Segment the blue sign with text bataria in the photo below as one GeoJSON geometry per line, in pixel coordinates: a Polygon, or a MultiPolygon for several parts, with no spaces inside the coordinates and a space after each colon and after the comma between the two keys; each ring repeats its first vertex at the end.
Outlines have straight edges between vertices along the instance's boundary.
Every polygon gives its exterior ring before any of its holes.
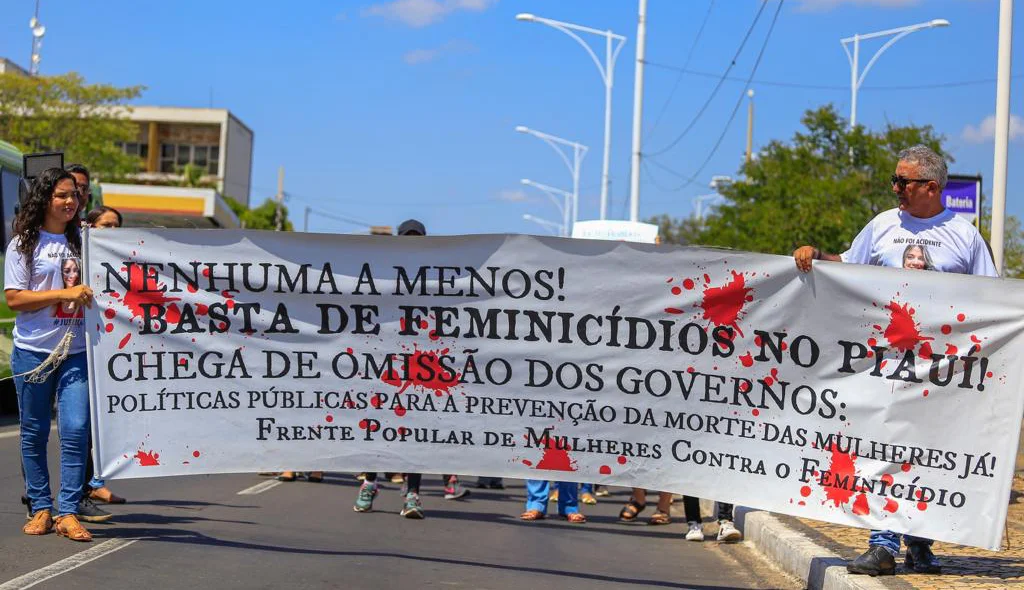
{"type": "Polygon", "coordinates": [[[942,193],[943,202],[946,208],[968,219],[973,221],[979,213],[981,204],[981,177],[950,177],[942,193]]]}

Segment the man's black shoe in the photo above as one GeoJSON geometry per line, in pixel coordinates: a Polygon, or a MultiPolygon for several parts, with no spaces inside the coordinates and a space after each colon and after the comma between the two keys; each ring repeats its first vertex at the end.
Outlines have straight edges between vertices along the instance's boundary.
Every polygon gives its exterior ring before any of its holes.
{"type": "Polygon", "coordinates": [[[26,508],[27,512],[26,519],[32,519],[32,513],[30,503],[28,497],[22,494],[21,498],[21,502],[26,508]]]}
{"type": "Polygon", "coordinates": [[[875,545],[871,547],[863,554],[847,565],[848,572],[855,574],[860,574],[872,576],[885,575],[894,575],[896,564],[894,556],[884,547],[875,545]]]}
{"type": "Polygon", "coordinates": [[[933,574],[940,574],[942,568],[941,564],[932,551],[929,545],[924,543],[913,543],[907,545],[905,560],[905,567],[918,573],[933,574]]]}
{"type": "Polygon", "coordinates": [[[99,508],[92,500],[87,497],[83,497],[78,504],[78,518],[83,521],[94,523],[104,522],[111,519],[113,515],[106,511],[99,508]]]}

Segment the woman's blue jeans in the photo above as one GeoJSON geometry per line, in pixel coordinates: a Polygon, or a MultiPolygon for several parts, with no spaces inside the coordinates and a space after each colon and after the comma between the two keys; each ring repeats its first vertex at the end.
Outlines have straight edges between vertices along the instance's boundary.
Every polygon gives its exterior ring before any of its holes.
{"type": "Polygon", "coordinates": [[[16,375],[29,372],[41,364],[50,354],[24,350],[15,347],[10,355],[19,405],[22,458],[25,471],[26,489],[32,513],[45,509],[53,510],[47,462],[47,449],[51,418],[51,401],[56,395],[58,415],[58,433],[60,441],[60,487],[55,516],[77,514],[77,507],[82,494],[89,437],[89,403],[86,352],[70,354],[43,383],[31,383],[16,375]]]}
{"type": "MultiPolygon", "coordinates": [[[[537,510],[546,515],[550,486],[550,482],[546,480],[526,480],[527,501],[526,510],[537,510]]],[[[557,482],[558,498],[558,514],[565,515],[579,512],[578,501],[578,484],[574,482],[557,482]]]]}

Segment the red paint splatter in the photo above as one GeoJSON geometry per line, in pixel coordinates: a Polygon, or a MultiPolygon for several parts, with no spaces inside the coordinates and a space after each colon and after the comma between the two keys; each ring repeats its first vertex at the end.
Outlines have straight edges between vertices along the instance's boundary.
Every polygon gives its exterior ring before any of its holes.
{"type": "Polygon", "coordinates": [[[111,333],[114,329],[114,325],[111,323],[107,323],[104,328],[107,333],[111,333]]]}
{"type": "Polygon", "coordinates": [[[753,362],[752,354],[749,352],[744,355],[740,356],[739,359],[741,362],[742,366],[747,367],[752,367],[754,360],[753,362]]]}
{"type": "Polygon", "coordinates": [[[798,502],[799,507],[800,506],[804,506],[806,505],[805,501],[802,501],[802,500],[798,502]]]}
{"type": "Polygon", "coordinates": [[[900,306],[896,301],[891,301],[886,307],[890,312],[890,321],[883,334],[891,347],[904,351],[916,348],[921,341],[932,340],[932,338],[921,335],[917,325],[912,316],[916,311],[907,304],[900,306]]]}
{"type": "Polygon", "coordinates": [[[204,304],[197,304],[196,309],[196,313],[199,315],[207,315],[208,313],[208,306],[204,304]]]}
{"type": "Polygon", "coordinates": [[[435,341],[439,340],[439,336],[437,334],[436,330],[431,330],[428,334],[429,339],[433,341],[435,341]]]}
{"type": "MultiPolygon", "coordinates": [[[[856,472],[855,465],[856,458],[852,454],[840,452],[834,443],[831,452],[830,464],[828,470],[833,475],[828,480],[834,482],[837,480],[848,480],[854,477],[856,472]]],[[[842,488],[829,485],[825,485],[826,498],[834,503],[835,508],[848,503],[854,492],[842,488]]]]}
{"type": "Polygon", "coordinates": [[[366,419],[362,419],[358,424],[358,427],[363,430],[365,430],[366,429],[368,425],[368,421],[366,419]]]}
{"type": "Polygon", "coordinates": [[[674,295],[680,295],[682,291],[682,289],[681,288],[677,286],[673,286],[671,289],[671,293],[674,295]]]}
{"type": "Polygon", "coordinates": [[[160,465],[159,460],[159,454],[152,451],[146,453],[139,449],[134,457],[134,458],[138,460],[140,466],[156,466],[160,465]]]}
{"type": "Polygon", "coordinates": [[[379,394],[374,394],[370,401],[371,406],[376,409],[380,409],[383,403],[382,398],[379,394]]]}
{"type": "Polygon", "coordinates": [[[105,310],[104,314],[107,319],[113,319],[116,315],[116,311],[112,308],[108,308],[110,309],[105,310]]]}
{"type": "Polygon", "coordinates": [[[621,465],[622,465],[626,464],[627,460],[628,459],[624,456],[620,455],[617,459],[617,462],[621,465]]]}
{"type": "Polygon", "coordinates": [[[532,467],[533,464],[532,461],[525,459],[524,459],[520,462],[526,466],[528,467],[532,467]]]}
{"type": "Polygon", "coordinates": [[[879,478],[882,482],[886,483],[886,485],[891,487],[893,483],[893,476],[890,474],[884,474],[879,478]]]}
{"type": "Polygon", "coordinates": [[[683,287],[687,290],[692,290],[695,286],[695,285],[694,281],[688,278],[683,281],[683,287]]]}
{"type": "Polygon", "coordinates": [[[210,271],[209,267],[205,267],[201,272],[202,276],[207,277],[211,276],[210,275],[210,271]]]}
{"type": "Polygon", "coordinates": [[[758,409],[753,409],[751,413],[755,417],[759,416],[760,413],[758,409]]]}
{"type": "Polygon", "coordinates": [[[603,475],[609,475],[613,472],[612,471],[610,467],[606,465],[602,465],[599,469],[599,473],[603,475]]]}
{"type": "Polygon", "coordinates": [[[951,344],[947,344],[945,355],[956,355],[958,352],[958,348],[955,346],[951,344]]]}
{"type": "Polygon", "coordinates": [[[353,354],[353,348],[350,347],[346,349],[346,352],[349,354],[353,354]]]}
{"type": "Polygon", "coordinates": [[[856,515],[868,515],[870,512],[867,497],[864,493],[860,493],[857,497],[854,503],[852,511],[856,515]]]}
{"type": "Polygon", "coordinates": [[[917,509],[920,511],[924,511],[928,508],[928,504],[924,502],[918,502],[917,505],[917,509]]]}
{"type": "Polygon", "coordinates": [[[940,329],[943,334],[947,335],[951,333],[952,329],[951,325],[947,324],[943,324],[940,329]]]}
{"type": "Polygon", "coordinates": [[[986,377],[991,378],[993,377],[993,372],[990,371],[986,373],[986,377]]]}
{"type": "Polygon", "coordinates": [[[774,384],[774,379],[769,376],[763,379],[764,383],[768,386],[770,386],[774,384]]]}
{"type": "Polygon", "coordinates": [[[898,502],[890,498],[887,501],[883,509],[885,512],[893,513],[897,512],[898,508],[898,502]]]}
{"type": "Polygon", "coordinates": [[[407,410],[402,406],[395,406],[394,411],[395,415],[399,417],[403,417],[406,414],[407,410]]]}
{"type": "Polygon", "coordinates": [[[923,396],[926,397],[929,395],[929,391],[930,390],[926,389],[924,390],[923,391],[923,396]]]}
{"type": "MultiPolygon", "coordinates": [[[[876,346],[878,341],[874,338],[870,338],[867,340],[867,344],[872,347],[876,346]]],[[[879,329],[881,329],[880,326],[879,329]]]]}
{"type": "Polygon", "coordinates": [[[741,381],[739,384],[739,390],[744,393],[750,391],[751,389],[751,385],[749,382],[745,381],[741,381]]]}
{"type": "Polygon", "coordinates": [[[957,321],[961,322],[965,321],[966,317],[965,314],[961,313],[957,315],[957,321]]]}
{"type": "Polygon", "coordinates": [[[333,422],[333,419],[334,421],[333,415],[328,414],[325,418],[325,421],[329,423],[333,422]]]}
{"type": "Polygon", "coordinates": [[[703,319],[708,320],[718,326],[732,326],[742,337],[743,333],[737,323],[743,312],[743,307],[747,302],[752,301],[752,288],[745,287],[745,277],[741,274],[731,270],[732,280],[721,287],[709,287],[704,289],[702,302],[698,305],[704,309],[703,319]]]}
{"type": "Polygon", "coordinates": [[[131,338],[132,335],[129,331],[122,339],[119,343],[118,347],[119,349],[123,349],[131,338]]]}
{"type": "Polygon", "coordinates": [[[904,472],[908,472],[910,471],[912,467],[910,463],[903,463],[901,466],[901,470],[904,472]]]}
{"type": "Polygon", "coordinates": [[[458,385],[459,378],[458,374],[453,375],[439,363],[439,358],[449,352],[448,348],[438,351],[427,351],[415,350],[408,362],[408,379],[403,379],[402,371],[394,368],[380,377],[382,381],[399,389],[399,393],[405,392],[410,386],[425,391],[451,393],[451,388],[458,385]]]}
{"type": "Polygon", "coordinates": [[[980,339],[975,335],[971,335],[970,340],[976,344],[980,344],[982,343],[980,339]]]}
{"type": "Polygon", "coordinates": [[[690,373],[694,373],[695,371],[694,367],[691,366],[687,368],[687,372],[690,373]]]}
{"type": "Polygon", "coordinates": [[[933,353],[932,347],[930,342],[927,341],[922,343],[919,352],[919,357],[927,359],[930,359],[933,353]]]}
{"type": "Polygon", "coordinates": [[[674,314],[684,314],[683,310],[676,308],[675,308],[670,307],[663,310],[667,313],[674,314]]]}
{"type": "Polygon", "coordinates": [[[187,288],[187,289],[189,293],[195,293],[199,290],[198,289],[195,285],[189,284],[188,283],[187,288]]]}
{"type": "Polygon", "coordinates": [[[197,450],[192,453],[192,454],[194,458],[196,458],[200,457],[201,453],[197,450]]]}
{"type": "Polygon", "coordinates": [[[428,327],[428,323],[425,321],[420,319],[419,324],[420,329],[427,329],[428,327]]]}
{"type": "Polygon", "coordinates": [[[540,461],[535,468],[536,469],[563,471],[577,471],[577,462],[570,457],[566,449],[562,449],[558,448],[556,437],[549,435],[546,440],[544,453],[540,461]]]}
{"type": "Polygon", "coordinates": [[[801,488],[800,492],[801,496],[805,497],[809,497],[812,492],[812,491],[810,487],[805,485],[801,488]]]}
{"type": "Polygon", "coordinates": [[[170,298],[160,291],[155,290],[163,287],[163,283],[156,283],[155,278],[156,274],[155,269],[150,268],[150,277],[144,277],[142,272],[130,272],[129,291],[125,293],[122,303],[131,313],[131,321],[144,316],[144,305],[154,305],[165,307],[165,319],[172,324],[180,323],[180,313],[177,306],[173,302],[181,300],[177,298],[170,298]]]}

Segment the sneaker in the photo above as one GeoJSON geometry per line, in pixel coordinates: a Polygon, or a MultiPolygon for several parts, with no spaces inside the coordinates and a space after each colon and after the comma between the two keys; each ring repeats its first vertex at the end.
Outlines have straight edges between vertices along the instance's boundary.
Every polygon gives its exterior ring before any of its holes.
{"type": "Polygon", "coordinates": [[[610,496],[610,489],[606,486],[599,485],[595,487],[595,496],[600,497],[605,497],[610,496]]]}
{"type": "Polygon", "coordinates": [[[21,497],[21,502],[26,508],[26,519],[31,519],[33,515],[31,509],[30,502],[27,496],[23,495],[21,497]]]}
{"type": "Polygon", "coordinates": [[[378,489],[375,482],[364,482],[360,487],[353,510],[357,512],[368,512],[372,511],[373,505],[373,501],[377,493],[378,489]]]}
{"type": "Polygon", "coordinates": [[[717,537],[717,542],[728,543],[733,543],[742,540],[742,534],[735,526],[731,520],[721,520],[719,523],[719,529],[717,537]]]}
{"type": "Polygon", "coordinates": [[[703,531],[701,523],[694,521],[690,521],[688,524],[688,531],[685,536],[686,541],[700,542],[704,541],[705,537],[703,531]]]}
{"type": "Polygon", "coordinates": [[[465,497],[469,495],[470,491],[462,486],[459,482],[456,477],[452,476],[449,480],[447,485],[444,490],[444,500],[457,500],[465,497]]]}
{"type": "Polygon", "coordinates": [[[868,551],[858,557],[847,565],[847,569],[849,573],[867,575],[874,577],[880,575],[894,575],[896,568],[895,556],[886,548],[878,545],[869,547],[868,551]]]}
{"type": "Polygon", "coordinates": [[[408,493],[406,496],[406,501],[400,515],[406,518],[413,519],[423,519],[425,515],[422,508],[420,499],[418,494],[414,493],[408,493]]]}
{"type": "Polygon", "coordinates": [[[503,482],[503,478],[493,478],[489,485],[490,489],[497,490],[504,490],[505,488],[503,482]]]}
{"type": "Polygon", "coordinates": [[[83,521],[93,523],[104,522],[110,520],[114,515],[98,507],[92,499],[84,495],[78,504],[78,518],[83,521]]]}

